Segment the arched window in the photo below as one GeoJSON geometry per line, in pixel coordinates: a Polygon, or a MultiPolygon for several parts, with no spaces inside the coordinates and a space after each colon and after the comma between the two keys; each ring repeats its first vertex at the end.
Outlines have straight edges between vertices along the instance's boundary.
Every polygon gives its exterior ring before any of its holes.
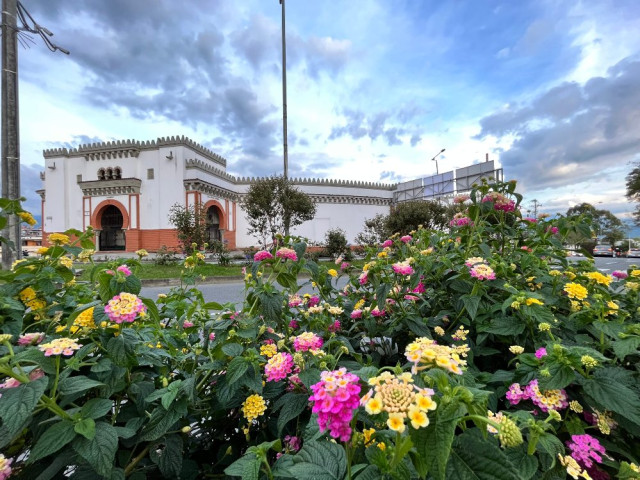
{"type": "Polygon", "coordinates": [[[102,168],[98,170],[98,180],[105,180],[105,172],[104,168],[102,168]]]}
{"type": "Polygon", "coordinates": [[[112,178],[116,179],[120,179],[122,178],[121,169],[120,167],[116,167],[113,172],[114,177],[112,178]]]}
{"type": "Polygon", "coordinates": [[[111,168],[107,168],[106,173],[106,180],[111,180],[113,177],[113,169],[111,168]]]}

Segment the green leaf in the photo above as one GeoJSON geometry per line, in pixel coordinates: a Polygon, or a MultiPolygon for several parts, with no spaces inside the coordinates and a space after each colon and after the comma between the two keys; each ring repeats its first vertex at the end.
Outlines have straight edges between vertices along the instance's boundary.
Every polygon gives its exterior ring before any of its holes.
{"type": "Polygon", "coordinates": [[[52,425],[39,437],[28,458],[27,463],[32,463],[56,452],[73,440],[76,435],[74,429],[74,425],[71,421],[63,420],[52,425]]]}
{"type": "Polygon", "coordinates": [[[281,294],[272,292],[262,292],[258,295],[262,308],[262,312],[265,318],[269,321],[276,322],[280,320],[282,313],[282,309],[283,299],[281,294]]]}
{"type": "MultiPolygon", "coordinates": [[[[379,480],[383,478],[378,468],[374,465],[366,465],[362,470],[356,473],[354,472],[354,478],[357,480],[379,480]]],[[[355,471],[355,465],[352,469],[355,471]]]]}
{"type": "Polygon", "coordinates": [[[163,394],[161,398],[161,403],[163,407],[167,410],[169,410],[169,408],[180,392],[180,388],[182,381],[178,380],[171,383],[168,387],[166,393],[163,394]]]}
{"type": "Polygon", "coordinates": [[[614,412],[640,426],[640,401],[637,392],[622,384],[610,377],[602,375],[598,375],[592,379],[587,379],[583,383],[585,393],[594,399],[603,408],[614,412]]]}
{"type": "Polygon", "coordinates": [[[114,427],[104,422],[100,422],[95,425],[96,429],[96,434],[92,440],[86,438],[81,436],[76,438],[73,442],[73,448],[84,460],[88,462],[99,475],[106,476],[110,475],[115,463],[115,455],[118,445],[118,438],[114,427]]]}
{"type": "Polygon", "coordinates": [[[107,351],[113,363],[119,366],[125,367],[129,367],[137,365],[137,358],[135,352],[135,345],[139,340],[136,338],[134,333],[128,333],[130,330],[124,329],[119,336],[110,339],[107,344],[107,351]]]}
{"type": "Polygon", "coordinates": [[[534,476],[538,469],[539,462],[535,456],[527,454],[525,444],[517,448],[509,448],[503,451],[504,453],[511,463],[514,466],[518,469],[520,476],[523,480],[528,480],[534,476]]]}
{"type": "Polygon", "coordinates": [[[161,406],[156,407],[151,414],[151,418],[140,434],[139,441],[155,441],[166,433],[183,415],[178,410],[177,405],[175,402],[168,411],[161,406]]]}
{"type": "Polygon", "coordinates": [[[182,448],[183,450],[183,443],[182,438],[178,435],[174,434],[167,437],[161,442],[155,445],[151,450],[150,458],[159,468],[162,474],[166,478],[179,478],[182,469],[183,457],[182,448]]]}
{"type": "Polygon", "coordinates": [[[278,434],[279,436],[281,434],[283,429],[289,421],[297,417],[307,408],[309,395],[307,394],[292,394],[287,400],[280,411],[277,422],[278,434]]]}
{"type": "Polygon", "coordinates": [[[242,354],[244,350],[241,344],[230,342],[232,343],[227,343],[223,345],[221,349],[226,355],[234,357],[242,355],[242,354]]]}
{"type": "Polygon", "coordinates": [[[79,434],[88,439],[88,440],[92,440],[95,436],[96,432],[95,425],[95,421],[90,418],[86,418],[81,420],[74,425],[74,429],[75,433],[79,434]]]}
{"type": "Polygon", "coordinates": [[[346,471],[346,457],[344,449],[340,445],[324,441],[326,442],[307,442],[294,458],[294,464],[290,469],[290,473],[298,480],[342,480],[346,471]]]}
{"type": "Polygon", "coordinates": [[[77,376],[75,377],[70,377],[66,378],[59,383],[59,391],[61,395],[70,395],[78,393],[83,392],[92,388],[105,385],[104,384],[95,380],[90,379],[85,376],[77,376]]]}
{"type": "Polygon", "coordinates": [[[228,385],[232,385],[241,379],[247,370],[249,366],[248,360],[243,357],[234,357],[229,364],[227,368],[226,381],[228,385]]]}
{"type": "Polygon", "coordinates": [[[250,447],[245,455],[241,457],[224,470],[226,475],[239,477],[243,480],[259,480],[259,475],[261,462],[261,458],[258,454],[256,447],[250,447]]]}
{"type": "Polygon", "coordinates": [[[113,406],[113,402],[111,399],[99,398],[92,398],[85,403],[82,408],[81,413],[82,418],[86,418],[97,419],[105,415],[110,412],[113,406]]]}
{"type": "Polygon", "coordinates": [[[613,343],[613,349],[616,355],[620,360],[624,360],[627,355],[633,354],[637,354],[640,346],[640,336],[634,336],[623,339],[618,340],[613,343]]]}
{"type": "Polygon", "coordinates": [[[0,399],[0,417],[3,421],[3,426],[7,429],[10,436],[13,437],[31,416],[34,409],[37,405],[47,386],[48,380],[47,376],[26,384],[22,384],[17,387],[4,390],[0,399]]]}
{"type": "Polygon", "coordinates": [[[404,324],[415,334],[418,336],[427,336],[427,337],[431,336],[431,332],[426,323],[422,318],[406,317],[403,320],[404,324]]]}
{"type": "Polygon", "coordinates": [[[526,323],[519,317],[498,317],[491,320],[490,325],[482,328],[482,331],[499,335],[509,336],[512,335],[518,335],[522,333],[526,327],[526,323]]]}
{"type": "Polygon", "coordinates": [[[563,444],[555,435],[545,432],[540,435],[538,441],[536,450],[545,452],[555,459],[560,454],[564,454],[565,448],[563,444]]]}
{"type": "Polygon", "coordinates": [[[480,303],[481,297],[476,295],[471,295],[467,294],[460,297],[469,316],[471,320],[475,319],[480,303]]]}
{"type": "Polygon", "coordinates": [[[456,402],[452,402],[444,405],[440,404],[436,410],[427,427],[415,430],[411,429],[411,438],[418,454],[427,460],[429,467],[429,471],[435,480],[445,480],[446,467],[454,437],[455,430],[458,422],[465,412],[464,406],[456,402]]]}
{"type": "Polygon", "coordinates": [[[541,377],[539,380],[541,390],[562,389],[571,384],[575,379],[575,371],[569,366],[555,362],[551,362],[548,367],[550,375],[549,377],[541,377]]]}
{"type": "Polygon", "coordinates": [[[153,300],[147,298],[143,298],[141,297],[140,299],[147,308],[147,315],[155,322],[159,322],[160,320],[159,312],[157,306],[153,300]]]}
{"type": "Polygon", "coordinates": [[[521,480],[518,470],[510,463],[502,450],[489,440],[483,440],[481,436],[473,434],[468,431],[456,438],[451,451],[450,460],[447,466],[447,479],[454,480],[521,480]]]}

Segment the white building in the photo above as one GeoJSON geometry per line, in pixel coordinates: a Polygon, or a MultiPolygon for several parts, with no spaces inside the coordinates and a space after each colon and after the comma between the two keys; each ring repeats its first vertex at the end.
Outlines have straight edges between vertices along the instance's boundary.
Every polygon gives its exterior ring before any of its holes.
{"type": "MultiPolygon", "coordinates": [[[[124,250],[130,252],[142,248],[156,252],[161,246],[178,247],[176,232],[168,220],[169,208],[175,204],[187,206],[200,202],[207,207],[211,238],[223,239],[230,250],[257,245],[256,239],[247,233],[248,225],[239,201],[255,179],[234,177],[226,172],[227,163],[225,159],[184,136],[147,141],[128,140],[85,145],[72,149],[53,149],[44,151],[46,170],[42,175],[44,189],[39,191],[42,197],[43,240],[51,233],[62,232],[72,228],[83,231],[91,225],[96,232],[96,248],[101,251],[124,250]]],[[[317,207],[316,218],[293,229],[292,233],[306,237],[312,241],[323,242],[326,231],[335,227],[344,230],[350,243],[364,227],[364,221],[378,214],[389,214],[396,185],[320,179],[291,179],[297,188],[311,196],[317,207]]]]}

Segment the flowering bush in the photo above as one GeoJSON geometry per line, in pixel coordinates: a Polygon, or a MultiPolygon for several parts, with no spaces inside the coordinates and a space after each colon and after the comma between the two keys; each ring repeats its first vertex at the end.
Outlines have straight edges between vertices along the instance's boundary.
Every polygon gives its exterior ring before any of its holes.
{"type": "Polygon", "coordinates": [[[242,308],[205,301],[196,286],[195,267],[203,258],[196,250],[183,263],[182,284],[153,300],[142,297],[136,261],[93,267],[90,283],[75,282],[73,261],[91,261],[93,232],[68,231],[51,239],[52,245],[3,273],[0,288],[0,478],[224,478],[431,479],[640,478],[640,350],[640,268],[608,274],[596,271],[591,261],[568,262],[561,239],[574,232],[589,233],[582,218],[522,219],[514,182],[474,187],[449,232],[419,229],[404,237],[393,236],[368,252],[363,267],[326,268],[304,258],[305,243],[286,237],[275,249],[258,252],[245,275],[246,293],[242,308]],[[313,293],[302,294],[305,282],[313,293]]]}

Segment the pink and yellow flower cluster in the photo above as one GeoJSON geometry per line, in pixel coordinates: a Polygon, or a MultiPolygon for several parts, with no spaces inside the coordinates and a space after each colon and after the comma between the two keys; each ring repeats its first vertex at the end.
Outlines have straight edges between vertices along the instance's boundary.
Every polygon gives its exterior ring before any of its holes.
{"type": "Polygon", "coordinates": [[[350,372],[349,374],[344,367],[334,371],[322,371],[321,376],[321,381],[311,386],[312,394],[309,399],[313,403],[312,412],[318,414],[318,422],[321,432],[328,430],[332,437],[345,442],[349,441],[352,431],[350,424],[354,411],[358,408],[360,401],[359,395],[361,388],[358,377],[350,372]]]}
{"type": "Polygon", "coordinates": [[[294,363],[291,354],[284,352],[278,352],[270,358],[265,366],[265,373],[267,381],[277,381],[285,379],[293,370],[294,363]]]}
{"type": "Polygon", "coordinates": [[[434,393],[432,389],[420,388],[413,384],[412,374],[406,372],[400,375],[394,375],[386,371],[376,377],[370,378],[368,382],[373,388],[360,400],[368,414],[375,415],[385,412],[387,415],[387,426],[392,430],[402,433],[406,427],[405,422],[409,421],[414,429],[429,426],[427,412],[436,409],[437,405],[432,399],[434,393]]]}
{"type": "Polygon", "coordinates": [[[520,401],[531,400],[541,410],[546,413],[550,410],[561,410],[567,408],[569,404],[567,395],[565,390],[559,389],[548,390],[541,392],[538,385],[538,379],[533,379],[523,390],[520,384],[515,383],[510,386],[506,394],[506,397],[512,405],[517,405],[520,401]]]}
{"type": "Polygon", "coordinates": [[[422,337],[417,339],[406,347],[405,356],[409,362],[413,363],[412,372],[414,374],[424,369],[436,367],[441,368],[455,374],[462,375],[462,367],[466,365],[466,361],[460,357],[465,355],[468,348],[466,345],[451,347],[439,344],[435,341],[426,337],[422,337]]]}
{"type": "Polygon", "coordinates": [[[82,347],[75,340],[67,338],[58,338],[60,339],[55,339],[50,342],[39,345],[38,348],[43,352],[46,357],[51,356],[62,355],[69,356],[73,355],[74,351],[78,350],[82,347]]]}
{"type": "Polygon", "coordinates": [[[295,339],[293,341],[294,348],[296,352],[304,351],[315,350],[322,348],[323,343],[323,339],[312,332],[305,332],[293,338],[295,339]]]}
{"type": "Polygon", "coordinates": [[[146,313],[146,307],[141,300],[136,295],[126,292],[122,292],[111,299],[105,307],[105,312],[111,321],[120,324],[124,322],[129,323],[134,322],[139,313],[143,317],[146,313]]]}

